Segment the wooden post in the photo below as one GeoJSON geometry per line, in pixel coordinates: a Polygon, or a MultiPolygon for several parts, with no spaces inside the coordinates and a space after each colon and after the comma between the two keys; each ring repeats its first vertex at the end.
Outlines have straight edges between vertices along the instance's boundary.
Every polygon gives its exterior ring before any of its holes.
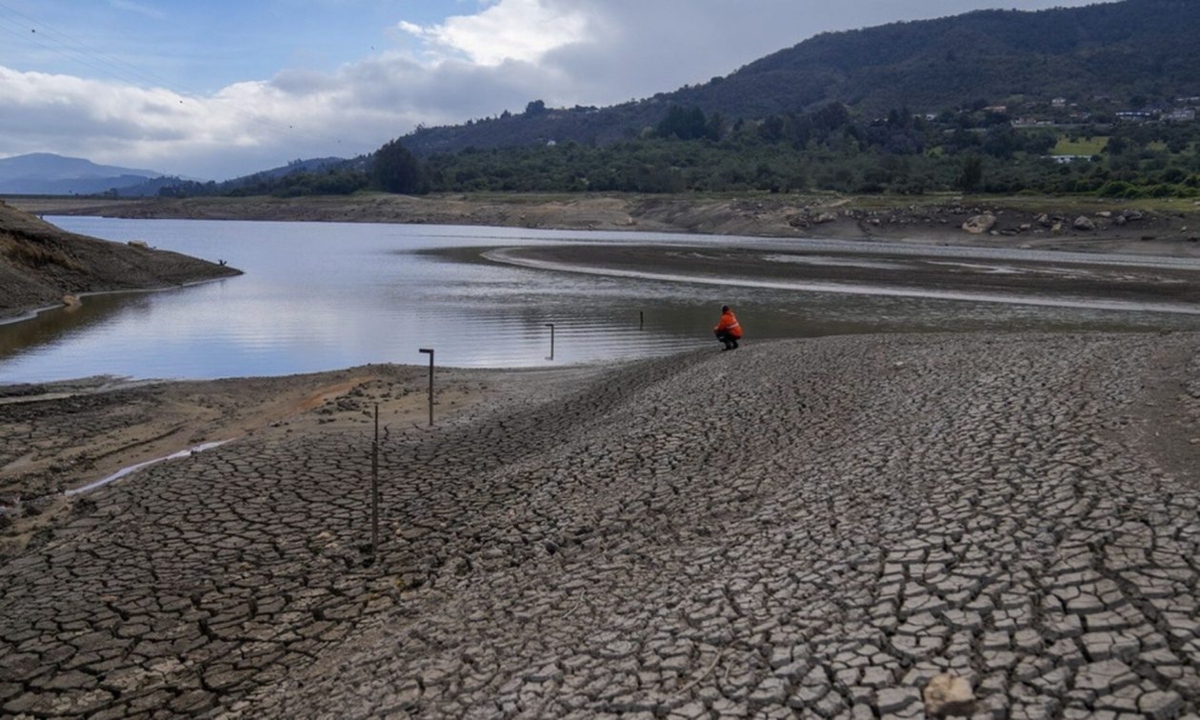
{"type": "Polygon", "coordinates": [[[644,311],[639,311],[639,330],[644,330],[644,311]]]}
{"type": "Polygon", "coordinates": [[[428,397],[429,403],[429,426],[434,426],[434,349],[419,349],[419,352],[429,354],[429,393],[428,397]]]}
{"type": "Polygon", "coordinates": [[[547,323],[547,325],[550,329],[550,355],[548,359],[552,362],[554,360],[555,342],[555,325],[552,323],[547,323]]]}

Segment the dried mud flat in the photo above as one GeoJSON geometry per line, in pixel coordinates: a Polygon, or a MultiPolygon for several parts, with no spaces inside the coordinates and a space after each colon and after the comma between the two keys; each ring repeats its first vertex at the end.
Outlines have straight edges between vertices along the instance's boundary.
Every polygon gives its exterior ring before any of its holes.
{"type": "MultiPolygon", "coordinates": [[[[916,717],[947,710],[987,718],[1197,717],[1200,688],[1200,423],[1200,335],[1178,334],[847,337],[745,344],[738,352],[704,352],[619,366],[455,375],[460,401],[433,429],[422,426],[419,369],[390,369],[347,389],[364,370],[296,382],[283,405],[296,410],[218,448],[147,468],[87,496],[0,566],[0,714],[6,717],[655,717],[916,717]],[[381,446],[383,543],[374,557],[367,550],[371,436],[362,407],[378,401],[399,413],[381,446]],[[931,678],[957,675],[970,691],[953,706],[926,705],[931,678]]],[[[73,425],[58,421],[30,434],[68,446],[73,425]]],[[[16,410],[31,403],[0,405],[8,438],[16,410]]],[[[79,424],[103,421],[84,410],[79,424]]]]}
{"type": "MultiPolygon", "coordinates": [[[[382,431],[428,424],[428,370],[409,366],[374,365],[328,372],[289,376],[180,382],[134,381],[102,377],[50,383],[0,386],[0,509],[0,556],[16,554],[32,540],[35,546],[54,535],[47,531],[73,509],[64,492],[72,492],[135,465],[153,461],[200,446],[243,439],[350,430],[373,433],[377,407],[382,431]]],[[[437,371],[435,415],[447,415],[487,399],[497,373],[441,369],[437,371]]]]}

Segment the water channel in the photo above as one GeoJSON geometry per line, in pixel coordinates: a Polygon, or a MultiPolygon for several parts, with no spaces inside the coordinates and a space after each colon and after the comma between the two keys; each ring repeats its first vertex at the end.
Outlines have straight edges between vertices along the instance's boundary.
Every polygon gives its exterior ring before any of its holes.
{"type": "MultiPolygon", "coordinates": [[[[58,217],[46,218],[67,230],[121,242],[141,240],[155,247],[228,263],[245,271],[244,276],[167,291],[89,296],[80,309],[47,311],[30,320],[0,325],[0,384],[40,382],[104,375],[123,377],[198,379],[311,372],[374,363],[425,364],[419,348],[435,348],[438,365],[465,367],[525,367],[657,356],[698,347],[716,348],[709,331],[723,302],[734,306],[749,333],[748,340],[869,332],[1200,329],[1200,314],[1085,302],[1071,304],[995,302],[996,298],[850,291],[774,283],[681,278],[657,273],[583,274],[552,267],[526,267],[487,260],[478,252],[439,253],[457,248],[500,248],[563,243],[663,244],[784,248],[784,243],[759,239],[634,233],[591,233],[504,228],[365,224],[109,219],[58,217]],[[550,324],[554,324],[555,354],[550,360],[550,324]]],[[[844,249],[844,243],[811,241],[811,248],[844,249]]],[[[1003,262],[1004,254],[972,262],[1003,262]]]]}

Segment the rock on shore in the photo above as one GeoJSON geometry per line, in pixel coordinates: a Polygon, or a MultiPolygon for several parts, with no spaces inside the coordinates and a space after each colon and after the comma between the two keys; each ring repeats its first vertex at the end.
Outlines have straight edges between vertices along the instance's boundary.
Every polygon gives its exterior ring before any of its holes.
{"type": "Polygon", "coordinates": [[[1200,408],[1200,336],[1175,334],[849,337],[748,344],[734,353],[703,352],[548,382],[546,375],[515,377],[498,403],[482,405],[432,430],[412,428],[389,438],[382,450],[384,543],[377,558],[366,553],[371,437],[359,431],[251,437],[185,460],[159,465],[98,493],[51,541],[0,566],[0,711],[10,715],[134,717],[144,713],[235,718],[566,717],[924,717],[929,681],[951,675],[973,711],[992,717],[1194,716],[1200,709],[1200,484],[1196,475],[1200,408]]]}

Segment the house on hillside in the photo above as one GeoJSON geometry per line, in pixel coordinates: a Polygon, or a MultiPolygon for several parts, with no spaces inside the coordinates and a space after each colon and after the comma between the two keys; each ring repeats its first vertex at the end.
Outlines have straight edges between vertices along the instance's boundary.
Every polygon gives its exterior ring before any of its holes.
{"type": "Polygon", "coordinates": [[[1058,109],[1062,109],[1066,108],[1067,104],[1066,98],[1062,97],[1057,97],[1052,99],[1051,104],[1052,107],[1058,109]]]}
{"type": "Polygon", "coordinates": [[[1163,119],[1170,122],[1192,122],[1196,120],[1196,110],[1191,108],[1183,108],[1174,110],[1164,115],[1163,119]]]}
{"type": "Polygon", "coordinates": [[[1092,162],[1095,156],[1077,155],[1053,155],[1043,156],[1044,159],[1048,159],[1060,164],[1069,164],[1075,162],[1092,162]]]}
{"type": "Polygon", "coordinates": [[[1148,122],[1153,119],[1154,115],[1151,111],[1145,110],[1129,110],[1125,111],[1120,111],[1115,114],[1118,121],[1133,122],[1148,122]]]}

